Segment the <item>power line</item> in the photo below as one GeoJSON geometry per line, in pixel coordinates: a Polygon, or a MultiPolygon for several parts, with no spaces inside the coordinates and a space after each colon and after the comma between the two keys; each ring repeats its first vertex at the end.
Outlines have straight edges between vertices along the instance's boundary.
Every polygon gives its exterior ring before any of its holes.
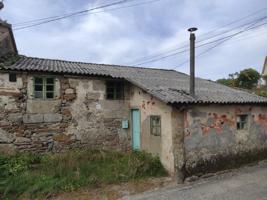
{"type": "MultiPolygon", "coordinates": [[[[176,49],[174,53],[169,53],[169,54],[164,56],[160,56],[160,54],[157,56],[152,57],[147,59],[144,59],[144,61],[132,65],[141,65],[153,62],[167,58],[189,51],[188,45],[186,45],[182,47],[176,49]],[[184,49],[185,50],[178,51],[176,51],[180,49],[184,49]]],[[[232,35],[230,35],[228,36],[214,40],[213,41],[201,44],[196,47],[197,48],[208,45],[209,44],[215,43],[219,41],[223,40],[227,38],[232,35]]],[[[242,25],[237,28],[242,28],[244,26],[249,25],[253,23],[258,22],[262,20],[267,18],[267,16],[260,18],[251,22],[242,25]]],[[[234,29],[230,30],[225,31],[225,33],[221,34],[217,34],[216,37],[217,37],[226,33],[232,32],[234,29]]],[[[209,40],[215,37],[215,36],[209,38],[204,40],[198,41],[195,43],[200,43],[204,41],[209,40]]]]}
{"type": "Polygon", "coordinates": [[[267,30],[261,30],[258,32],[247,35],[244,36],[246,37],[240,36],[242,37],[237,37],[236,39],[232,40],[232,42],[230,44],[245,40],[250,39],[248,38],[253,38],[261,36],[265,36],[266,38],[267,34],[264,33],[267,33],[267,30]],[[266,35],[263,35],[264,34],[266,35]]]}
{"type": "MultiPolygon", "coordinates": [[[[133,65],[141,65],[153,62],[167,58],[189,51],[189,49],[186,45],[187,48],[183,50],[169,54],[165,56],[158,57],[158,56],[154,59],[147,59],[147,61],[144,61],[133,65]]],[[[236,34],[235,32],[234,34],[226,36],[212,41],[201,44],[195,47],[197,48],[205,46],[211,44],[216,43],[220,41],[224,40],[232,36],[233,35],[235,36],[236,34]]],[[[253,23],[256,23],[267,18],[267,16],[262,18],[261,18],[253,21],[253,23]]],[[[248,25],[252,24],[252,22],[248,23],[244,25],[248,25]]],[[[198,41],[197,43],[205,41],[206,40],[201,40],[203,41],[198,41]]],[[[179,48],[181,49],[185,48],[183,47],[179,48]]],[[[209,39],[205,39],[207,40],[211,39],[210,37],[209,39]]],[[[229,32],[231,31],[226,31],[229,32]]],[[[238,31],[237,33],[239,33],[238,31]]]]}
{"type": "MultiPolygon", "coordinates": [[[[244,32],[260,27],[267,24],[267,22],[263,23],[259,25],[255,26],[258,22],[259,22],[261,21],[258,21],[253,24],[249,26],[243,30],[231,35],[226,37],[222,39],[223,40],[219,42],[213,46],[202,52],[195,57],[197,57],[201,56],[205,54],[218,46],[229,40],[237,35],[238,35],[244,32]]],[[[182,66],[183,65],[189,62],[189,60],[187,60],[183,62],[179,65],[171,69],[175,69],[182,66]]],[[[262,20],[263,20],[262,18],[261,22],[262,20]]]]}
{"type": "Polygon", "coordinates": [[[89,9],[78,11],[73,12],[64,14],[62,15],[53,16],[42,18],[34,19],[22,22],[12,24],[14,25],[12,26],[18,26],[27,24],[37,22],[44,21],[48,20],[55,19],[67,16],[77,15],[85,12],[89,12],[93,10],[102,8],[108,6],[114,6],[118,4],[125,3],[128,1],[136,1],[134,0],[121,0],[119,1],[107,4],[101,5],[101,6],[89,9]]]}
{"type": "MultiPolygon", "coordinates": [[[[162,56],[165,58],[165,57],[167,58],[176,55],[173,52],[187,48],[187,44],[182,46],[178,48],[168,48],[170,49],[166,51],[161,53],[152,54],[149,56],[142,57],[136,61],[128,65],[137,65],[134,63],[141,63],[145,61],[154,60],[154,58],[160,57],[162,56]],[[167,54],[168,55],[164,56],[163,55],[165,54],[167,54]],[[171,53],[170,56],[168,54],[170,53],[171,53]]],[[[215,29],[207,32],[199,36],[200,37],[202,37],[207,35],[210,33],[215,32],[225,27],[236,23],[255,15],[261,13],[259,12],[266,11],[267,9],[267,8],[263,8],[263,9],[258,10],[248,15],[233,21],[215,29]]],[[[236,29],[241,28],[251,23],[253,23],[253,21],[248,23],[247,23],[229,30],[222,32],[212,36],[210,38],[199,40],[201,41],[197,41],[197,43],[214,38],[232,31],[236,29]]],[[[179,53],[181,52],[176,52],[179,53]]],[[[150,62],[145,62],[148,63],[150,62]]],[[[185,43],[184,41],[183,43],[185,43]]]]}
{"type": "Polygon", "coordinates": [[[228,26],[244,20],[245,19],[250,18],[252,16],[258,15],[260,12],[265,11],[267,10],[267,7],[260,9],[250,14],[240,18],[228,23],[221,26],[216,27],[210,31],[209,31],[206,33],[204,34],[208,34],[214,32],[215,32],[220,29],[224,28],[228,26]]]}
{"type": "MultiPolygon", "coordinates": [[[[21,27],[16,28],[13,30],[20,30],[32,27],[37,26],[48,23],[60,20],[74,16],[80,15],[91,14],[95,14],[108,11],[120,10],[121,9],[133,7],[137,6],[142,5],[148,4],[160,1],[162,0],[152,0],[139,3],[132,4],[127,6],[116,7],[111,9],[106,9],[101,11],[95,12],[90,12],[92,11],[104,8],[112,7],[120,4],[124,4],[133,1],[138,1],[136,0],[123,0],[117,2],[104,5],[90,9],[85,10],[68,14],[60,16],[49,17],[45,18],[36,19],[36,20],[36,22],[40,21],[41,22],[32,24],[35,20],[31,20],[26,22],[19,23],[21,24],[25,24],[30,23],[30,25],[26,25],[21,27]]],[[[19,26],[18,23],[17,26],[19,26]]]]}

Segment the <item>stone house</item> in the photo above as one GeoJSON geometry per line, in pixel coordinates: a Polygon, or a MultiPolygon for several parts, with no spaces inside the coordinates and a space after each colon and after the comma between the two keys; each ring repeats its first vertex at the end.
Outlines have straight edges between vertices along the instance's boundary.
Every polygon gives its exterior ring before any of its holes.
{"type": "Polygon", "coordinates": [[[12,30],[11,25],[0,19],[0,56],[2,56],[6,54],[11,52],[16,53],[18,53],[14,37],[12,30]]]}
{"type": "MultiPolygon", "coordinates": [[[[60,152],[76,148],[94,148],[119,151],[144,150],[160,157],[161,162],[171,175],[188,175],[203,172],[213,171],[227,162],[245,158],[267,157],[267,98],[232,88],[207,80],[196,78],[195,97],[189,95],[189,76],[173,70],[169,70],[77,62],[36,58],[15,55],[16,61],[12,64],[0,63],[0,153],[13,153],[19,151],[42,152],[60,152]]],[[[7,53],[17,53],[16,47],[12,37],[8,36],[11,40],[7,53]]],[[[1,54],[4,48],[0,45],[1,54]]],[[[12,30],[8,28],[10,35],[12,30]]]]}
{"type": "Polygon", "coordinates": [[[227,87],[211,81],[196,78],[196,97],[192,97],[188,94],[189,86],[189,76],[180,72],[169,70],[86,63],[36,58],[22,56],[12,65],[2,67],[0,74],[0,148],[2,152],[26,151],[43,152],[53,151],[58,152],[74,148],[91,148],[112,149],[122,151],[128,151],[132,149],[143,150],[159,155],[162,163],[170,173],[174,174],[176,169],[184,169],[189,172],[197,172],[201,169],[201,164],[214,159],[219,162],[222,157],[241,155],[250,152],[255,152],[255,155],[267,151],[267,99],[247,92],[227,87]]]}

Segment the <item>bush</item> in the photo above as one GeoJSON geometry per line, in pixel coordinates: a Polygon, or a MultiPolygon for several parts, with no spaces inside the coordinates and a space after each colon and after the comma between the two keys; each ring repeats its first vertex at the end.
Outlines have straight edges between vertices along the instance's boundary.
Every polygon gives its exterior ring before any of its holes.
{"type": "Polygon", "coordinates": [[[143,152],[133,152],[125,154],[117,152],[96,151],[75,151],[62,154],[47,154],[43,155],[25,154],[20,154],[8,157],[2,156],[0,158],[0,198],[4,199],[17,198],[22,195],[28,198],[39,196],[44,196],[49,193],[61,190],[66,191],[71,191],[84,186],[96,187],[102,184],[107,184],[139,179],[164,176],[167,174],[160,162],[158,157],[154,157],[150,154],[143,152]]]}
{"type": "Polygon", "coordinates": [[[250,69],[246,69],[241,71],[240,72],[237,78],[238,84],[241,88],[251,89],[252,88],[256,85],[257,85],[258,82],[261,77],[261,76],[255,69],[249,68],[250,69]]]}
{"type": "Polygon", "coordinates": [[[260,96],[267,97],[267,91],[265,90],[260,90],[255,93],[260,96]]]}

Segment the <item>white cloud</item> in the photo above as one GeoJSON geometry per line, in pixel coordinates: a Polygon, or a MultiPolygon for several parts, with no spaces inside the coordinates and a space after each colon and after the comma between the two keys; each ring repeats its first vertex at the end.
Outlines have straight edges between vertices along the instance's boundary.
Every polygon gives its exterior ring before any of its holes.
{"type": "MultiPolygon", "coordinates": [[[[259,0],[252,1],[248,0],[243,1],[243,6],[239,8],[240,15],[235,9],[240,3],[229,0],[222,1],[216,0],[212,0],[204,1],[200,0],[194,1],[185,0],[181,1],[173,0],[162,0],[160,2],[143,6],[119,10],[112,12],[110,11],[92,15],[85,15],[43,25],[26,30],[16,31],[15,35],[20,54],[31,56],[93,62],[119,64],[132,63],[139,58],[178,47],[189,43],[188,39],[189,35],[186,29],[192,26],[196,26],[200,29],[196,33],[199,40],[201,34],[211,29],[248,14],[264,6],[265,0],[259,0]]],[[[246,67],[252,66],[260,71],[262,66],[263,59],[266,54],[266,36],[256,37],[246,40],[230,41],[226,44],[211,51],[203,57],[197,58],[197,75],[203,77],[211,79],[216,79],[222,77],[246,67]]],[[[58,15],[87,8],[111,2],[106,0],[87,1],[82,1],[60,0],[56,2],[52,0],[42,1],[44,0],[10,0],[5,2],[6,6],[4,10],[2,18],[7,19],[12,22],[19,22],[42,17],[58,15]]],[[[188,53],[184,53],[167,59],[145,65],[150,66],[158,66],[164,68],[171,68],[176,66],[188,59],[188,53]]],[[[184,72],[188,72],[188,64],[176,69],[184,72]]]]}

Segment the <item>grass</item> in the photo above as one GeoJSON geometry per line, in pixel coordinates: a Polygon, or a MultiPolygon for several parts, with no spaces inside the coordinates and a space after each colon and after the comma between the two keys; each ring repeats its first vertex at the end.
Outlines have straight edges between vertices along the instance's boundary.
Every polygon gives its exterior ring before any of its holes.
{"type": "Polygon", "coordinates": [[[158,158],[144,152],[131,152],[126,154],[124,153],[93,150],[88,151],[74,151],[62,154],[47,154],[41,155],[25,153],[12,156],[0,156],[0,199],[16,199],[22,196],[28,198],[44,197],[46,195],[60,191],[72,191],[85,186],[94,187],[98,187],[103,184],[107,184],[130,181],[131,180],[143,179],[151,177],[159,177],[167,175],[158,158]]]}
{"type": "Polygon", "coordinates": [[[253,89],[253,90],[256,94],[260,96],[267,97],[267,86],[261,86],[263,87],[253,89]]]}

